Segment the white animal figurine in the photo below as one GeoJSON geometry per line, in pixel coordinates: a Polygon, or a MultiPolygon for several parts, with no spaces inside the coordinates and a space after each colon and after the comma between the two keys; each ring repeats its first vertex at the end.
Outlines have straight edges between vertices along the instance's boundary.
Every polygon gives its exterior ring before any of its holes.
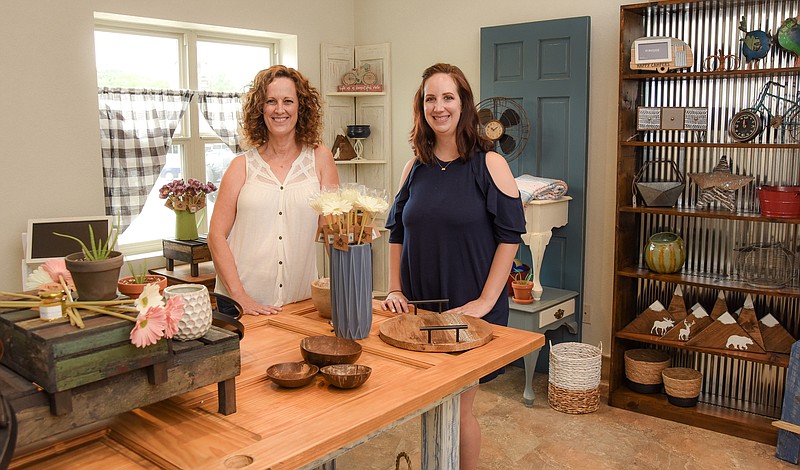
{"type": "Polygon", "coordinates": [[[734,349],[741,350],[747,350],[749,345],[753,345],[753,341],[751,338],[737,335],[731,335],[728,339],[726,344],[726,348],[731,348],[732,345],[734,349]]]}
{"type": "Polygon", "coordinates": [[[688,324],[686,320],[682,320],[685,326],[685,328],[681,328],[679,332],[679,340],[684,341],[688,341],[691,327],[695,324],[695,323],[694,319],[690,324],[689,322],[688,324]]]}
{"type": "Polygon", "coordinates": [[[674,320],[663,316],[663,320],[659,321],[654,321],[653,326],[651,329],[651,334],[656,334],[662,336],[671,328],[675,325],[674,320]]]}

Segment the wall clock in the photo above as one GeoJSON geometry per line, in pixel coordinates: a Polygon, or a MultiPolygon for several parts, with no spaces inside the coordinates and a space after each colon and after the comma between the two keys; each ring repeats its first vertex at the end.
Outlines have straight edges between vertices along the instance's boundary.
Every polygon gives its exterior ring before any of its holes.
{"type": "Polygon", "coordinates": [[[732,139],[739,142],[747,142],[755,138],[763,129],[763,123],[760,115],[751,109],[745,109],[736,113],[730,121],[728,131],[732,139]]]}

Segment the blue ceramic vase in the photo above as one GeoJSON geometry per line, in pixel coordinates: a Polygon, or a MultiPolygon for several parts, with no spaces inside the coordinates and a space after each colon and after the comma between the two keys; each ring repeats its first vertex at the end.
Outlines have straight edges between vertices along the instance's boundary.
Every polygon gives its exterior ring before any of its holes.
{"type": "Polygon", "coordinates": [[[332,322],[336,336],[353,340],[366,338],[369,334],[372,323],[372,266],[371,243],[360,245],[350,245],[348,251],[331,248],[330,259],[330,286],[332,322]]]}

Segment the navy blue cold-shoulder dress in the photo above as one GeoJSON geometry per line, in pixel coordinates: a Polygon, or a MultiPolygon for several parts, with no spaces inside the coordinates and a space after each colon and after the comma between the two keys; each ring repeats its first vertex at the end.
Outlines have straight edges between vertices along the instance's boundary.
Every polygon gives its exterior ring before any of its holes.
{"type": "MultiPolygon", "coordinates": [[[[405,182],[396,197],[386,225],[390,232],[389,243],[402,244],[400,265],[401,287],[408,300],[450,299],[444,310],[458,307],[479,298],[487,279],[498,243],[519,244],[526,227],[521,198],[507,196],[495,186],[487,167],[485,152],[476,152],[469,161],[453,161],[442,170],[446,163],[425,165],[416,160],[405,182]]],[[[502,289],[494,306],[483,319],[491,323],[506,326],[508,319],[508,302],[506,290],[502,289]]],[[[484,382],[496,377],[495,373],[480,379],[484,382]]],[[[436,311],[436,304],[419,307],[436,311]]]]}

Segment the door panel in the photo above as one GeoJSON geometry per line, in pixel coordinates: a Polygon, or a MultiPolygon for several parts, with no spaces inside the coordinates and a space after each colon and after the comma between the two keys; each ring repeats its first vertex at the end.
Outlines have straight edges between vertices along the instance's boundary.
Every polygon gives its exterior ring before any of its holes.
{"type": "MultiPolygon", "coordinates": [[[[579,340],[582,307],[584,252],[585,196],[587,157],[589,47],[590,19],[585,17],[481,28],[481,99],[497,96],[512,98],[521,103],[531,124],[531,134],[523,154],[509,165],[515,175],[526,174],[564,180],[569,186],[568,194],[573,198],[569,205],[569,221],[567,225],[553,230],[553,236],[545,252],[541,274],[542,285],[577,291],[579,295],[576,301],[576,320],[579,326],[578,335],[569,340],[579,340]]],[[[530,264],[530,249],[521,247],[521,259],[530,264]]]]}

